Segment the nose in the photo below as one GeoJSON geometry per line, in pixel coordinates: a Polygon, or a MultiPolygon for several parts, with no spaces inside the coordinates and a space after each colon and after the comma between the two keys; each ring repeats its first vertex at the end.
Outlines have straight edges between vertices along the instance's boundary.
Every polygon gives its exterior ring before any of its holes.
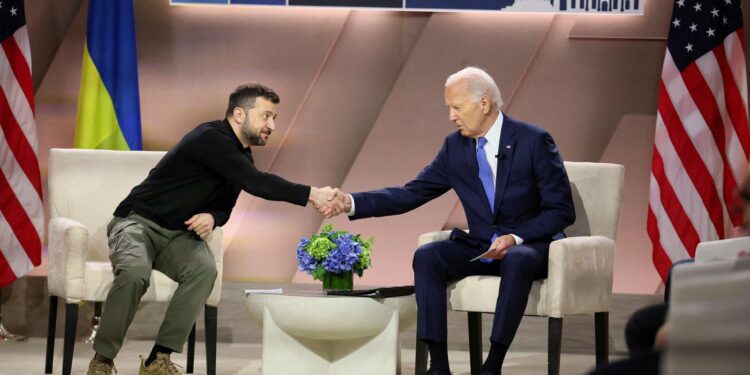
{"type": "Polygon", "coordinates": [[[275,122],[273,118],[271,118],[268,120],[267,127],[270,128],[271,130],[275,130],[275,122]]]}
{"type": "Polygon", "coordinates": [[[458,119],[457,118],[455,111],[452,109],[450,109],[449,112],[449,121],[454,122],[458,119]]]}

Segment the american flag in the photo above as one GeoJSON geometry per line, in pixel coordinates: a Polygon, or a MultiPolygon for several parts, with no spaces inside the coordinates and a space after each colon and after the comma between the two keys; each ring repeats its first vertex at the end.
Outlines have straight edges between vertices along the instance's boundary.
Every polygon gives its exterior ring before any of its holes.
{"type": "Polygon", "coordinates": [[[653,245],[653,261],[661,277],[665,279],[671,264],[678,260],[694,256],[698,242],[727,238],[742,221],[741,215],[734,210],[736,189],[748,176],[748,157],[750,153],[750,135],[747,118],[747,81],[744,51],[744,35],[740,0],[678,0],[674,4],[660,84],[655,141],[650,187],[647,229],[653,245]]]}
{"type": "Polygon", "coordinates": [[[0,288],[8,285],[41,262],[41,247],[44,224],[41,181],[38,160],[36,127],[34,117],[34,96],[31,72],[31,55],[24,11],[23,0],[2,0],[0,4],[0,78],[0,148],[0,288]]]}

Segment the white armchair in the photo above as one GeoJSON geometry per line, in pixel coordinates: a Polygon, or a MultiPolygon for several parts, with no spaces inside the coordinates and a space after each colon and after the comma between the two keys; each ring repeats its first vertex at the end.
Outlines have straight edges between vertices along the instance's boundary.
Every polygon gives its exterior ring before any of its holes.
{"type": "MultiPolygon", "coordinates": [[[[576,214],[576,222],[564,231],[567,237],[551,243],[549,249],[548,278],[534,282],[524,315],[548,317],[548,374],[559,375],[563,316],[577,314],[595,314],[596,365],[608,361],[608,315],[612,294],[614,254],[624,176],[624,167],[620,165],[600,163],[574,162],[564,162],[570,180],[576,214]]],[[[468,312],[471,374],[478,374],[482,361],[481,313],[494,313],[501,278],[494,276],[469,276],[448,287],[450,310],[468,312]]],[[[418,241],[419,247],[430,242],[448,239],[450,230],[423,234],[418,241]]],[[[424,374],[426,363],[426,348],[418,343],[416,365],[416,375],[424,374]]]]}
{"type": "MultiPolygon", "coordinates": [[[[165,152],[92,150],[74,149],[51,149],[49,159],[48,184],[49,188],[48,203],[50,214],[48,244],[49,256],[48,287],[50,295],[49,319],[45,373],[52,373],[52,365],[58,298],[64,298],[66,305],[66,319],[63,356],[63,375],[69,375],[71,370],[79,302],[92,301],[97,303],[97,311],[105,300],[114,278],[110,261],[106,227],[116,206],[124,199],[133,187],[142,181],[163,156],[165,152]]],[[[205,308],[206,344],[208,374],[215,374],[217,307],[221,295],[223,260],[223,236],[221,228],[216,228],[207,240],[215,259],[218,276],[205,308]]],[[[151,275],[150,286],[141,301],[169,301],[178,285],[163,274],[154,270],[151,275]]],[[[193,369],[195,325],[189,339],[187,372],[191,373],[193,369]]]]}

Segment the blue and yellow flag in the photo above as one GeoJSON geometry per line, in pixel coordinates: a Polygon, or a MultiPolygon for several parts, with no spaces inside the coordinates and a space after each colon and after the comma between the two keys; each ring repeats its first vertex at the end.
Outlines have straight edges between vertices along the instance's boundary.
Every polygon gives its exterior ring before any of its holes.
{"type": "Polygon", "coordinates": [[[88,10],[87,33],[84,50],[75,139],[75,147],[95,149],[142,150],[140,112],[135,35],[133,5],[132,0],[90,0],[88,10]]]}

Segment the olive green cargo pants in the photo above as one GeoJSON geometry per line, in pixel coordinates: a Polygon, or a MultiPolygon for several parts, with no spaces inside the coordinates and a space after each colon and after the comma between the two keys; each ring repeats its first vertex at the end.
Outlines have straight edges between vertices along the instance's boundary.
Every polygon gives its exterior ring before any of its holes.
{"type": "Polygon", "coordinates": [[[180,230],[168,230],[137,214],[132,212],[125,218],[115,217],[109,224],[107,228],[110,250],[110,259],[113,267],[114,281],[105,303],[99,329],[95,339],[94,348],[97,353],[108,358],[115,358],[121,347],[127,330],[136,312],[141,298],[148,288],[152,269],[160,271],[179,284],[170,301],[155,343],[181,353],[184,344],[200,312],[212,290],[217,274],[214,257],[206,243],[192,232],[180,230]]]}

